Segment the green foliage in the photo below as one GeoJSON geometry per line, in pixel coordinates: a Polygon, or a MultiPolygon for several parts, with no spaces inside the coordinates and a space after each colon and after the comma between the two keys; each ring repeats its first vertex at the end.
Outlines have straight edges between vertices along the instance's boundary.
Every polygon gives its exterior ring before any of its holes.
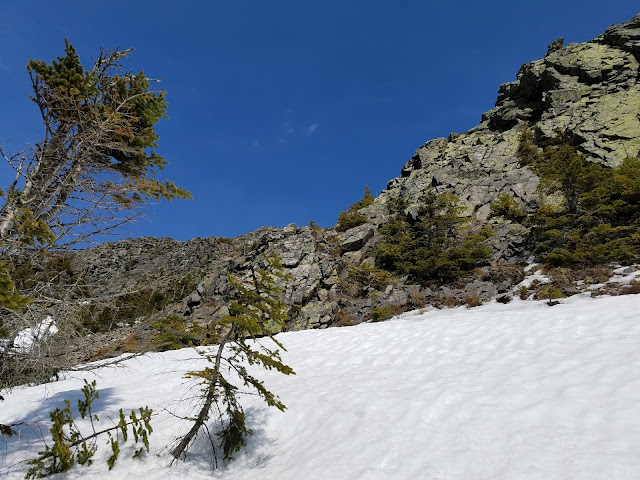
{"type": "MultiPolygon", "coordinates": [[[[0,146],[0,153],[15,171],[14,179],[0,191],[0,309],[13,310],[10,323],[4,311],[0,312],[5,320],[0,320],[0,336],[11,337],[31,323],[22,310],[32,296],[37,316],[54,310],[65,311],[58,320],[58,339],[75,335],[76,311],[86,305],[87,328],[100,332],[119,320],[118,315],[77,300],[88,298],[88,286],[75,277],[62,252],[99,234],[103,235],[138,217],[140,207],[152,200],[163,199],[190,198],[190,194],[169,181],[156,178],[167,162],[156,152],[158,136],[154,127],[165,114],[167,106],[164,92],[151,90],[151,81],[142,71],[134,73],[124,68],[123,62],[130,57],[130,51],[102,51],[88,69],[84,67],[74,47],[65,40],[64,55],[50,62],[31,60],[27,64],[32,90],[31,100],[36,104],[43,128],[43,136],[33,147],[12,156],[0,146]],[[46,265],[59,259],[64,265],[46,265]],[[48,257],[44,251],[54,252],[48,257]]],[[[69,366],[70,359],[58,353],[49,358],[48,344],[22,353],[22,360],[6,349],[0,364],[5,387],[41,380],[52,365],[69,366]],[[29,366],[19,369],[20,362],[29,366]]],[[[164,302],[151,293],[149,302],[156,308],[164,302]]]]}
{"type": "Polygon", "coordinates": [[[219,243],[232,246],[233,245],[233,241],[231,238],[223,237],[216,237],[217,244],[218,243],[219,243]]]}
{"type": "Polygon", "coordinates": [[[54,286],[59,287],[58,293],[75,298],[88,296],[90,292],[88,288],[79,275],[73,270],[69,255],[61,252],[42,251],[37,254],[37,262],[21,262],[16,265],[12,265],[11,275],[16,284],[17,289],[24,292],[29,292],[39,285],[46,284],[53,288],[54,286]]]}
{"type": "Polygon", "coordinates": [[[372,196],[370,190],[368,186],[365,186],[363,197],[358,203],[352,205],[353,210],[354,209],[359,209],[364,208],[370,205],[374,202],[375,197],[372,196]]]}
{"type": "Polygon", "coordinates": [[[517,155],[522,165],[530,165],[538,162],[540,157],[539,150],[535,143],[533,134],[530,129],[525,127],[520,130],[519,137],[519,143],[517,151],[517,155]]]}
{"type": "MultiPolygon", "coordinates": [[[[3,308],[16,311],[20,310],[30,302],[30,299],[22,296],[18,293],[15,284],[9,272],[9,265],[4,262],[0,262],[0,308],[3,308]]],[[[4,325],[0,318],[0,337],[7,337],[11,334],[4,325]]]]}
{"type": "MultiPolygon", "coordinates": [[[[30,60],[26,66],[34,83],[34,95],[31,99],[45,109],[45,114],[49,123],[57,125],[66,132],[72,130],[73,124],[81,118],[79,112],[88,113],[94,118],[95,124],[109,125],[108,139],[95,146],[97,156],[103,155],[113,161],[100,163],[100,168],[116,172],[129,179],[129,187],[143,197],[157,199],[190,198],[189,193],[168,181],[161,182],[153,178],[155,168],[162,169],[167,162],[153,150],[159,137],[153,127],[162,118],[166,118],[166,107],[165,92],[151,92],[149,80],[143,72],[135,73],[108,72],[106,68],[118,69],[118,64],[107,65],[110,52],[103,52],[91,71],[84,68],[73,46],[65,39],[65,55],[54,60],[49,64],[41,60],[30,60]]],[[[127,201],[139,202],[143,199],[132,194],[127,201]]],[[[124,58],[124,54],[114,58],[124,58]]]]}
{"type": "Polygon", "coordinates": [[[215,355],[201,352],[212,365],[202,370],[189,372],[186,377],[198,379],[202,382],[204,403],[191,429],[171,452],[175,458],[181,458],[197,433],[204,426],[212,408],[218,413],[217,422],[220,427],[217,434],[226,461],[246,443],[246,437],[252,433],[246,426],[244,412],[238,398],[242,390],[227,379],[226,371],[234,372],[245,387],[263,399],[267,405],[275,407],[282,411],[286,408],[279,398],[265,387],[262,381],[250,374],[247,365],[256,365],[268,370],[275,370],[286,375],[294,374],[293,369],[283,363],[279,350],[287,350],[273,335],[274,326],[284,327],[287,316],[287,307],[280,298],[282,291],[281,282],[290,278],[284,272],[280,256],[265,257],[266,266],[257,270],[251,268],[251,281],[241,280],[228,275],[228,280],[236,291],[238,298],[229,304],[229,314],[223,316],[219,326],[222,333],[215,355]],[[272,348],[264,343],[265,337],[278,348],[272,348]]]}
{"type": "Polygon", "coordinates": [[[378,292],[382,291],[389,285],[397,283],[397,281],[389,271],[371,265],[365,261],[358,266],[352,266],[347,269],[347,275],[348,279],[340,279],[340,284],[343,291],[348,294],[356,296],[364,294],[371,291],[378,292]]]}
{"type": "MultiPolygon", "coordinates": [[[[112,453],[107,462],[110,471],[113,467],[120,451],[120,431],[123,437],[123,442],[127,442],[128,434],[128,427],[132,428],[135,444],[140,439],[148,453],[149,449],[148,437],[153,430],[150,424],[152,410],[147,407],[139,408],[139,417],[133,410],[128,421],[121,409],[119,413],[120,421],[117,425],[100,431],[96,431],[95,424],[99,422],[98,416],[92,413],[92,402],[99,398],[95,380],[90,383],[85,380],[81,391],[85,398],[78,401],[78,412],[81,418],[90,420],[92,431],[86,434],[81,431],[74,420],[71,409],[71,404],[68,400],[64,400],[65,408],[58,408],[50,413],[52,425],[50,429],[53,446],[45,445],[45,449],[35,458],[28,462],[31,466],[26,475],[26,479],[42,478],[53,474],[65,472],[71,469],[76,461],[81,465],[91,465],[92,459],[98,448],[96,438],[107,433],[112,453]],[[110,432],[116,432],[115,439],[110,432]]],[[[140,451],[136,451],[135,456],[140,458],[140,451]]]]}
{"type": "Polygon", "coordinates": [[[343,232],[351,228],[367,223],[367,219],[359,210],[372,204],[375,198],[371,195],[369,187],[365,187],[363,198],[359,202],[352,204],[348,210],[339,214],[338,221],[335,228],[339,232],[343,232]]]}
{"type": "Polygon", "coordinates": [[[403,307],[399,305],[392,304],[388,305],[373,307],[370,309],[369,314],[371,318],[374,322],[383,321],[388,319],[401,313],[405,311],[403,307]]]}
{"type": "Polygon", "coordinates": [[[509,220],[521,220],[525,215],[522,205],[513,198],[513,196],[506,192],[502,192],[495,200],[491,202],[490,207],[491,216],[501,216],[509,220]]]}
{"type": "MultiPolygon", "coordinates": [[[[0,435],[8,438],[13,436],[17,434],[18,432],[14,429],[15,425],[9,424],[1,424],[0,422],[0,435]]],[[[2,390],[3,384],[4,383],[0,382],[0,393],[2,390]]],[[[4,401],[4,397],[0,394],[0,401],[4,401]]]]}
{"type": "Polygon", "coordinates": [[[525,300],[529,297],[530,293],[528,287],[525,285],[520,285],[517,290],[518,295],[521,300],[525,300]]]}
{"type": "Polygon", "coordinates": [[[229,314],[224,317],[219,325],[232,327],[244,338],[251,338],[257,336],[269,336],[274,342],[278,343],[271,334],[275,325],[284,328],[287,317],[287,307],[281,299],[282,288],[277,281],[285,281],[291,278],[285,273],[279,256],[274,255],[265,257],[266,264],[264,268],[252,269],[252,280],[248,282],[240,280],[228,275],[228,280],[236,291],[239,298],[229,303],[229,314]]]}
{"type": "Polygon", "coordinates": [[[536,298],[540,300],[552,300],[566,297],[558,288],[551,286],[546,285],[540,288],[536,293],[536,298]]]}
{"type": "Polygon", "coordinates": [[[211,339],[207,339],[207,329],[194,322],[187,323],[186,319],[177,315],[172,314],[157,320],[151,324],[158,332],[153,340],[153,344],[156,350],[161,351],[173,350],[188,347],[192,347],[212,343],[211,339]]]}
{"type": "Polygon", "coordinates": [[[309,226],[313,232],[320,233],[322,232],[322,227],[314,221],[310,219],[309,222],[309,226]]]}
{"type": "Polygon", "coordinates": [[[556,266],[570,266],[615,263],[636,263],[640,261],[640,159],[627,157],[617,168],[610,168],[601,164],[588,161],[566,137],[562,136],[549,145],[533,159],[529,158],[525,161],[541,179],[540,190],[546,194],[559,196],[559,200],[554,203],[543,203],[529,221],[533,229],[534,251],[539,261],[556,266]]]}
{"type": "Polygon", "coordinates": [[[367,219],[364,215],[357,211],[348,211],[339,213],[338,221],[335,228],[339,232],[343,232],[350,229],[367,223],[367,219]]]}
{"type": "Polygon", "coordinates": [[[385,270],[407,274],[418,282],[438,281],[443,282],[455,280],[487,261],[490,256],[490,249],[484,244],[491,233],[487,228],[476,232],[463,229],[469,218],[462,217],[457,198],[449,194],[438,194],[430,190],[421,197],[417,218],[412,223],[404,212],[405,207],[401,202],[394,206],[396,214],[378,230],[384,235],[383,241],[378,245],[376,253],[376,264],[385,270]]]}
{"type": "Polygon", "coordinates": [[[114,439],[110,432],[108,433],[110,448],[111,446],[112,454],[107,460],[108,469],[111,470],[114,466],[118,458],[120,451],[120,447],[118,439],[114,439]]]}
{"type": "Polygon", "coordinates": [[[35,219],[32,211],[26,208],[20,208],[15,216],[13,220],[13,228],[18,242],[27,246],[34,246],[40,248],[45,247],[55,241],[55,236],[47,223],[40,219],[35,219]]]}

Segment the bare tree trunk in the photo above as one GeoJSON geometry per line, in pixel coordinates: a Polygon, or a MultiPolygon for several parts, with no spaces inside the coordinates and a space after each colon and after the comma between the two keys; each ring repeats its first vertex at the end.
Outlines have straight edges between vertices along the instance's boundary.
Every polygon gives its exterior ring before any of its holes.
{"type": "Polygon", "coordinates": [[[211,377],[205,381],[208,383],[207,393],[203,405],[191,428],[188,433],[184,435],[176,447],[170,452],[174,459],[178,459],[183,458],[188,447],[194,439],[209,417],[209,413],[215,400],[216,392],[220,378],[220,367],[223,353],[225,346],[235,333],[235,329],[233,326],[222,339],[219,345],[214,364],[213,373],[211,377]]]}

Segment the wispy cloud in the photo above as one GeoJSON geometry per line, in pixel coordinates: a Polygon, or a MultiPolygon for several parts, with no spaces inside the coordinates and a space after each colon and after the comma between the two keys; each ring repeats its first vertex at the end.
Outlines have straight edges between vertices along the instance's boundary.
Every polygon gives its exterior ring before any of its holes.
{"type": "Polygon", "coordinates": [[[288,122],[282,123],[282,128],[280,134],[277,138],[277,142],[280,144],[284,144],[294,140],[302,136],[309,136],[314,135],[317,131],[319,126],[317,122],[314,122],[309,125],[305,127],[299,126],[295,126],[288,122]]]}
{"type": "Polygon", "coordinates": [[[308,135],[312,135],[317,131],[318,127],[318,123],[316,122],[314,122],[306,128],[306,134],[308,135]]]}

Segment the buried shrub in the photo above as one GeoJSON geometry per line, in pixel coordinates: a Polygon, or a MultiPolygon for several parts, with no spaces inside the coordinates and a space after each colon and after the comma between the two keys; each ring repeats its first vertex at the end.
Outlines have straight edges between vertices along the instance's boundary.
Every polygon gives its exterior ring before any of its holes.
{"type": "Polygon", "coordinates": [[[401,305],[393,304],[381,306],[372,307],[369,312],[369,316],[374,322],[383,321],[400,314],[406,310],[401,305]]]}
{"type": "Polygon", "coordinates": [[[92,410],[92,402],[99,398],[95,380],[90,383],[85,380],[82,390],[85,399],[77,401],[77,408],[80,419],[90,419],[91,430],[87,432],[80,430],[72,413],[70,401],[64,400],[65,407],[53,410],[50,414],[52,424],[50,431],[52,438],[52,446],[45,445],[45,449],[39,453],[37,457],[28,462],[31,466],[26,475],[26,479],[42,478],[53,474],[65,472],[71,469],[76,462],[81,465],[92,465],[93,457],[98,449],[97,439],[106,435],[112,452],[111,456],[107,459],[108,469],[112,469],[120,454],[120,445],[129,439],[129,435],[133,436],[134,443],[141,443],[142,447],[134,451],[133,458],[141,458],[144,450],[149,451],[149,436],[153,431],[150,422],[153,411],[147,407],[139,408],[138,413],[134,410],[127,418],[121,408],[119,412],[119,421],[114,426],[101,430],[96,430],[99,418],[92,410]]]}
{"type": "Polygon", "coordinates": [[[191,427],[177,442],[170,454],[177,460],[185,456],[199,432],[207,432],[212,450],[215,465],[217,448],[221,449],[225,460],[231,459],[234,453],[245,445],[247,436],[253,434],[245,422],[245,414],[241,402],[243,390],[247,390],[282,412],[286,408],[276,395],[267,389],[262,380],[253,376],[247,364],[288,375],[294,374],[294,370],[283,362],[280,350],[286,350],[280,341],[273,336],[274,325],[284,327],[287,319],[287,307],[281,299],[282,287],[279,283],[290,278],[284,271],[280,256],[264,256],[266,267],[257,269],[251,266],[251,281],[245,281],[226,275],[237,294],[237,299],[229,303],[229,313],[223,316],[218,325],[220,332],[214,349],[198,351],[210,364],[201,370],[187,372],[186,377],[196,380],[201,385],[201,396],[197,412],[183,419],[191,422],[191,427]],[[217,442],[208,431],[217,426],[217,442]]]}
{"type": "Polygon", "coordinates": [[[535,297],[538,300],[553,300],[567,297],[556,287],[547,285],[542,287],[536,292],[535,297]]]}

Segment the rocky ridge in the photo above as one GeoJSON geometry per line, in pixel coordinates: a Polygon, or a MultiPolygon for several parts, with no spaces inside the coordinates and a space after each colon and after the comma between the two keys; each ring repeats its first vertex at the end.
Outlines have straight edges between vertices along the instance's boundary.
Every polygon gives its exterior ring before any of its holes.
{"type": "Polygon", "coordinates": [[[204,324],[214,323],[224,313],[233,293],[226,274],[248,278],[251,266],[261,266],[264,253],[278,251],[292,280],[286,284],[283,299],[290,307],[289,329],[320,328],[358,323],[370,319],[373,307],[402,311],[430,304],[443,305],[457,304],[471,297],[481,301],[510,293],[523,276],[521,266],[531,254],[527,247],[528,229],[521,224],[490,216],[490,203],[505,191],[510,194],[530,212],[540,202],[539,179],[528,167],[522,167],[516,155],[521,127],[526,126],[540,139],[551,138],[562,132],[572,137],[590,160],[616,167],[625,157],[637,157],[640,151],[640,18],[639,14],[628,22],[608,28],[604,34],[589,42],[564,46],[561,40],[555,41],[544,58],[522,65],[514,81],[501,85],[495,107],[482,115],[481,123],[467,132],[427,141],[404,166],[398,178],[392,179],[372,204],[361,209],[368,222],[343,232],[311,226],[264,227],[233,239],[199,238],[187,242],[150,238],[130,239],[85,250],[75,255],[74,265],[85,270],[88,280],[108,293],[148,277],[161,278],[165,271],[175,275],[198,271],[199,281],[194,290],[159,315],[174,313],[204,324]],[[474,276],[449,285],[414,285],[401,276],[381,289],[354,283],[348,268],[365,264],[373,265],[375,248],[380,240],[379,227],[390,218],[392,203],[399,198],[408,200],[407,215],[411,216],[421,195],[429,187],[440,193],[452,193],[458,198],[474,225],[490,225],[496,232],[491,241],[492,258],[489,266],[481,268],[474,276]]]}

